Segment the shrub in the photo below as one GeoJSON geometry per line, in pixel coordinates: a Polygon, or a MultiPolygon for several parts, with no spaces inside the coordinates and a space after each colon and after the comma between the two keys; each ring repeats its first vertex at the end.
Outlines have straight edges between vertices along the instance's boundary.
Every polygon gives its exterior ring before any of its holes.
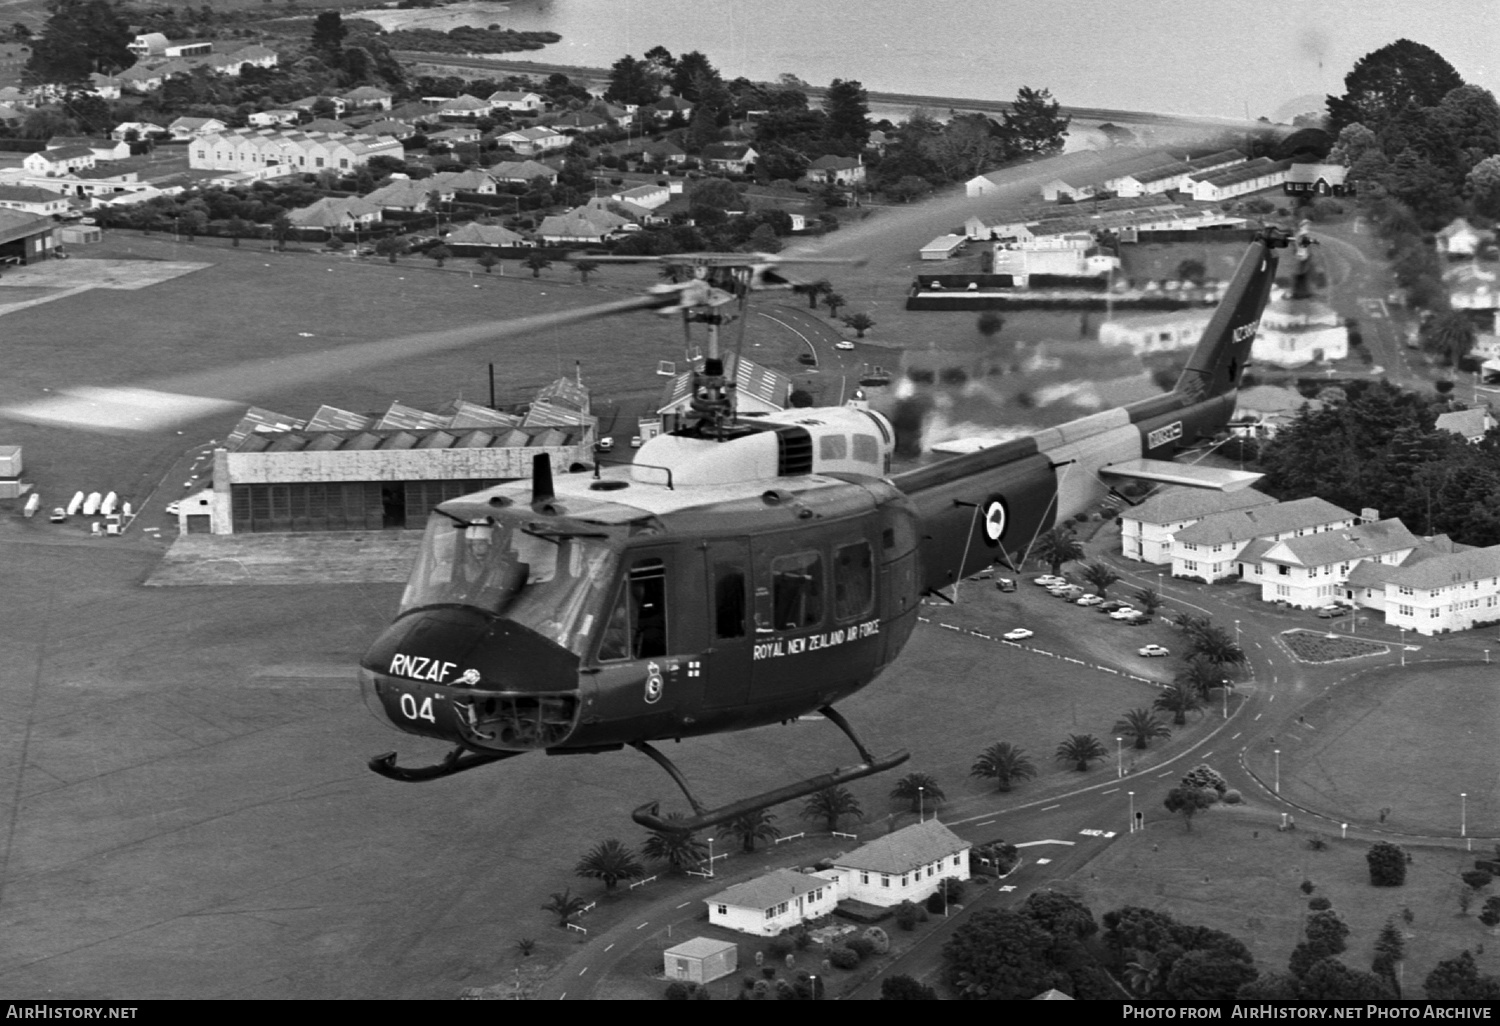
{"type": "Polygon", "coordinates": [[[942,914],[946,909],[947,903],[943,894],[941,891],[936,891],[928,897],[925,903],[926,911],[930,914],[942,914]]]}
{"type": "Polygon", "coordinates": [[[1243,802],[1243,796],[1239,790],[1231,788],[1225,792],[1222,799],[1225,804],[1234,805],[1239,804],[1243,802]]]}
{"type": "Polygon", "coordinates": [[[896,907],[894,915],[897,926],[904,931],[910,931],[914,929],[918,921],[918,908],[908,900],[902,902],[896,907]]]}
{"type": "Polygon", "coordinates": [[[1332,905],[1331,900],[1324,896],[1316,896],[1311,899],[1308,904],[1309,909],[1316,911],[1326,910],[1331,908],[1332,905]]]}
{"type": "Polygon", "coordinates": [[[792,939],[795,950],[800,951],[805,951],[812,943],[812,938],[808,930],[804,927],[798,927],[792,934],[792,939]]]}
{"type": "Polygon", "coordinates": [[[777,968],[773,965],[763,965],[761,968],[762,974],[764,978],[769,980],[775,978],[777,973],[777,968]]]}
{"type": "Polygon", "coordinates": [[[876,926],[871,926],[865,930],[863,936],[872,946],[873,952],[877,954],[886,954],[890,948],[889,936],[883,928],[876,926]]]}
{"type": "Polygon", "coordinates": [[[1404,884],[1406,874],[1407,860],[1405,851],[1396,844],[1386,841],[1379,841],[1371,846],[1366,856],[1372,886],[1400,886],[1404,884]]]}
{"type": "Polygon", "coordinates": [[[795,988],[791,982],[784,980],[779,980],[775,982],[776,995],[778,1000],[795,1000],[797,996],[795,988]]]}
{"type": "Polygon", "coordinates": [[[846,942],[847,947],[858,955],[861,960],[869,957],[875,953],[876,947],[874,943],[865,936],[857,936],[849,938],[846,942]]]}
{"type": "Polygon", "coordinates": [[[1500,926],[1500,896],[1490,896],[1486,901],[1480,914],[1480,922],[1489,927],[1500,926]]]}
{"type": "Polygon", "coordinates": [[[684,981],[674,981],[666,986],[663,997],[668,1000],[706,1000],[711,997],[707,989],[696,983],[684,981]]]}
{"type": "Polygon", "coordinates": [[[1306,845],[1309,850],[1318,851],[1322,851],[1327,850],[1328,844],[1326,840],[1320,836],[1315,835],[1308,838],[1306,845]]]}
{"type": "Polygon", "coordinates": [[[828,949],[828,961],[833,967],[843,970],[851,970],[857,967],[860,961],[860,956],[849,947],[841,945],[828,949]]]}
{"type": "Polygon", "coordinates": [[[1500,876],[1500,861],[1493,861],[1480,859],[1474,862],[1475,869],[1487,872],[1494,876],[1500,876]]]}
{"type": "Polygon", "coordinates": [[[769,957],[773,959],[780,960],[793,951],[795,946],[792,938],[784,934],[772,938],[768,944],[766,950],[769,957]]]}
{"type": "Polygon", "coordinates": [[[1489,885],[1493,880],[1492,874],[1484,870],[1476,869],[1463,872],[1460,877],[1467,886],[1475,890],[1479,890],[1489,885]]]}
{"type": "Polygon", "coordinates": [[[1305,879],[1301,882],[1300,887],[1301,891],[1306,895],[1311,893],[1315,889],[1315,885],[1310,879],[1305,879]]]}

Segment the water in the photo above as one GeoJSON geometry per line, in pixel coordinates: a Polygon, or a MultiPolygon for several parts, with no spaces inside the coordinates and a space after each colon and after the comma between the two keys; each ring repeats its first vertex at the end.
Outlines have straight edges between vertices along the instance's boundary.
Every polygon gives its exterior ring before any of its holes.
{"type": "Polygon", "coordinates": [[[563,41],[536,53],[538,59],[606,68],[626,52],[638,56],[658,43],[675,53],[701,49],[727,76],[768,80],[788,71],[818,86],[836,77],[857,79],[871,90],[1009,100],[1021,85],[1048,88],[1064,104],[1241,118],[1273,115],[1291,97],[1343,92],[1342,78],[1362,55],[1405,36],[1435,48],[1470,82],[1500,91],[1500,22],[1464,0],[1432,0],[1419,6],[1390,0],[1226,0],[1198,5],[1146,0],[1109,4],[1088,0],[923,0],[863,0],[857,4],[834,0],[517,0],[509,4],[473,4],[484,11],[482,24],[559,32],[563,41]]]}

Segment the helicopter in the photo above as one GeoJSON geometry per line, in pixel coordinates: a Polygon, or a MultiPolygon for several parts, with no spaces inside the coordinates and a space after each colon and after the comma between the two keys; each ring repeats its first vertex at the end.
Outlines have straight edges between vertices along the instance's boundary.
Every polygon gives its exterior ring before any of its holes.
{"type": "MultiPolygon", "coordinates": [[[[689,832],[896,767],[910,757],[903,749],[876,756],[835,706],[877,679],[899,655],[914,629],[922,601],[947,599],[958,582],[996,564],[1017,571],[1033,541],[1132,479],[1228,490],[1247,486],[1260,475],[1174,463],[1172,456],[1225,428],[1288,233],[1269,226],[1257,231],[1175,387],[1166,393],[973,452],[893,474],[894,430],[883,414],[861,407],[792,408],[758,417],[736,411],[738,356],[726,361],[720,328],[738,318],[741,346],[749,294],[792,284],[778,268],[798,260],[766,254],[693,254],[653,258],[687,276],[632,298],[583,309],[240,366],[232,375],[263,389],[340,369],[631,311],[652,310],[707,329],[706,355],[692,373],[691,416],[685,425],[645,441],[630,463],[557,474],[546,456],[537,456],[530,477],[443,502],[432,511],[397,614],[360,659],[361,692],[372,713],[400,731],[452,744],[447,756],[429,765],[400,765],[393,751],[370,759],[372,771],[402,783],[432,781],[529,753],[596,754],[632,748],[660,764],[684,794],[693,814],[665,816],[654,800],[632,811],[634,821],[656,832],[689,832]],[[789,722],[816,712],[837,726],[855,747],[857,762],[715,807],[703,804],[658,743],[789,722]]],[[[169,378],[138,389],[78,389],[6,414],[43,423],[153,429],[234,405],[199,397],[224,374],[169,378]]]]}

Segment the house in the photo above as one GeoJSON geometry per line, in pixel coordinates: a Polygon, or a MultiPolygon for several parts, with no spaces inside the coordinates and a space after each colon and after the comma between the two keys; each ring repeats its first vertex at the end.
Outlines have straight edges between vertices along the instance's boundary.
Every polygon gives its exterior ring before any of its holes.
{"type": "Polygon", "coordinates": [[[1460,310],[1491,310],[1500,308],[1500,286],[1496,286],[1500,275],[1477,263],[1464,262],[1445,268],[1442,274],[1444,284],[1448,291],[1451,307],[1460,310]]]}
{"type": "Polygon", "coordinates": [[[1427,636],[1466,629],[1500,620],[1500,545],[1440,554],[1385,573],[1381,582],[1387,626],[1412,630],[1427,636]]]}
{"type": "Polygon", "coordinates": [[[965,235],[945,234],[937,237],[921,247],[919,254],[920,259],[924,261],[944,260],[956,253],[968,241],[965,235]]]}
{"type": "Polygon", "coordinates": [[[1137,354],[1174,351],[1192,348],[1199,341],[1212,313],[1190,308],[1155,314],[1127,315],[1117,320],[1106,321],[1099,326],[1098,339],[1101,344],[1109,346],[1128,346],[1137,354]]]}
{"type": "Polygon", "coordinates": [[[193,169],[264,173],[273,168],[272,173],[304,172],[313,173],[325,169],[347,170],[362,166],[376,156],[402,157],[404,151],[397,140],[386,137],[262,129],[241,129],[195,139],[188,147],[189,167],[193,169]]]}
{"type": "Polygon", "coordinates": [[[438,105],[437,110],[440,116],[473,119],[488,115],[492,109],[491,105],[486,101],[469,94],[461,94],[460,96],[444,101],[438,105]]]}
{"type": "Polygon", "coordinates": [[[665,185],[648,184],[626,189],[613,193],[610,198],[617,202],[633,205],[651,211],[669,202],[671,198],[670,188],[665,185]]]}
{"type": "Polygon", "coordinates": [[[1199,173],[1190,177],[1191,190],[1194,200],[1201,202],[1216,202],[1283,185],[1292,162],[1288,160],[1276,161],[1262,157],[1242,164],[1199,173]]]}
{"type": "Polygon", "coordinates": [[[241,72],[242,67],[246,64],[262,68],[270,68],[279,65],[279,54],[274,50],[258,44],[254,44],[240,48],[227,55],[225,63],[229,66],[218,69],[223,73],[238,76],[241,72]]]}
{"type": "Polygon", "coordinates": [[[247,123],[252,127],[260,128],[296,125],[301,115],[300,111],[289,109],[275,109],[266,111],[252,113],[247,116],[247,123]]]}
{"type": "Polygon", "coordinates": [[[30,153],[22,161],[22,166],[28,171],[53,178],[80,169],[95,167],[95,158],[91,148],[86,146],[67,146],[59,149],[30,153]]]}
{"type": "Polygon", "coordinates": [[[1174,534],[1171,546],[1172,577],[1197,578],[1210,583],[1225,577],[1234,576],[1255,578],[1257,559],[1275,542],[1321,532],[1354,527],[1355,515],[1316,496],[1304,499],[1213,514],[1174,534]]]}
{"type": "Polygon", "coordinates": [[[1030,241],[1032,237],[1031,227],[1026,223],[1010,220],[995,221],[975,215],[966,220],[964,226],[964,233],[971,241],[987,240],[1014,243],[1030,241]]]}
{"type": "Polygon", "coordinates": [[[429,144],[436,143],[440,145],[456,146],[461,144],[478,143],[482,134],[477,127],[460,127],[447,129],[429,133],[427,137],[429,144]]]}
{"type": "Polygon", "coordinates": [[[416,134],[416,127],[408,122],[392,119],[382,119],[367,124],[354,130],[356,135],[365,135],[384,136],[400,140],[404,140],[416,134]]]}
{"type": "Polygon", "coordinates": [[[306,123],[296,126],[301,133],[317,133],[352,134],[353,130],[350,125],[340,120],[327,118],[316,118],[306,123]]]}
{"type": "Polygon", "coordinates": [[[1228,511],[1274,505],[1275,499],[1252,488],[1229,492],[1187,487],[1171,487],[1158,492],[1143,502],[1120,511],[1122,555],[1126,558],[1154,564],[1170,563],[1172,539],[1176,532],[1191,526],[1207,516],[1228,511]]]}
{"type": "Polygon", "coordinates": [[[838,902],[838,884],[831,874],[806,874],[790,869],[780,869],[734,886],[704,899],[708,907],[708,917],[711,924],[757,936],[774,936],[807,920],[831,914],[838,902]]]}
{"type": "Polygon", "coordinates": [[[561,214],[544,218],[536,233],[544,244],[553,244],[573,242],[599,243],[623,225],[629,223],[628,219],[603,208],[586,204],[561,214]]]}
{"type": "Polygon", "coordinates": [[[136,138],[142,140],[146,139],[154,134],[165,132],[163,126],[147,121],[121,122],[111,131],[110,137],[124,141],[133,131],[136,138]]]}
{"type": "Polygon", "coordinates": [[[499,225],[486,225],[475,223],[470,223],[453,230],[442,240],[459,256],[467,256],[478,255],[485,251],[501,248],[514,248],[528,245],[527,241],[520,235],[499,225]]]}
{"type": "Polygon", "coordinates": [[[1435,234],[1434,241],[1438,253],[1451,259],[1468,258],[1475,256],[1485,236],[1462,217],[1458,217],[1435,234]]]}
{"type": "Polygon", "coordinates": [[[613,123],[600,115],[585,111],[564,113],[548,120],[548,126],[557,131],[569,134],[579,134],[613,127],[613,123]]]}
{"type": "Polygon", "coordinates": [[[431,189],[439,189],[445,192],[460,192],[493,195],[497,192],[496,182],[485,170],[471,169],[460,172],[439,172],[422,181],[431,189]]]}
{"type": "Polygon", "coordinates": [[[360,86],[343,95],[342,99],[349,108],[371,108],[387,111],[391,109],[393,100],[393,94],[387,91],[374,86],[360,86]]]}
{"type": "Polygon", "coordinates": [[[136,65],[120,73],[115,77],[122,90],[140,93],[150,92],[161,87],[165,81],[165,77],[160,71],[136,65]]]}
{"type": "Polygon", "coordinates": [[[1315,362],[1342,360],[1348,356],[1349,329],[1343,316],[1327,304],[1312,296],[1296,297],[1294,288],[1283,291],[1264,308],[1252,345],[1251,355],[1254,362],[1292,368],[1315,362]]]}
{"type": "Polygon", "coordinates": [[[1185,161],[1174,161],[1124,174],[1115,181],[1116,196],[1131,198],[1148,195],[1160,194],[1180,189],[1195,170],[1185,161]]]}
{"type": "Polygon", "coordinates": [[[825,155],[811,162],[805,174],[807,181],[817,183],[830,183],[847,186],[865,182],[866,170],[860,158],[825,155]]]}
{"type": "Polygon", "coordinates": [[[0,185],[0,208],[24,211],[31,214],[47,216],[66,213],[69,208],[68,200],[63,194],[46,189],[27,186],[0,185]]]}
{"type": "Polygon", "coordinates": [[[1239,391],[1233,416],[1229,424],[1231,433],[1242,437],[1259,438],[1272,438],[1279,429],[1291,423],[1305,407],[1313,413],[1322,409],[1322,402],[1315,399],[1309,400],[1294,389],[1267,385],[1257,385],[1239,391]]]}
{"type": "MultiPolygon", "coordinates": [[[[743,357],[730,357],[725,360],[726,375],[734,382],[737,389],[736,407],[741,415],[777,413],[788,407],[793,386],[792,379],[787,375],[743,357]]],[[[670,431],[691,416],[691,405],[694,398],[692,370],[678,373],[665,387],[662,406],[656,411],[665,431],[670,431]]]]}
{"type": "Polygon", "coordinates": [[[179,117],[166,126],[174,141],[190,140],[196,137],[218,134],[226,131],[229,127],[223,122],[214,118],[190,117],[179,117]]]}
{"type": "Polygon", "coordinates": [[[382,208],[380,204],[364,197],[336,197],[321,199],[307,207],[290,211],[287,215],[292,224],[298,227],[320,227],[335,230],[347,230],[380,222],[382,208]]]}
{"type": "MultiPolygon", "coordinates": [[[[365,199],[383,209],[411,212],[426,211],[431,207],[433,190],[425,181],[397,180],[368,194],[365,199]]],[[[445,199],[440,188],[437,190],[441,203],[452,199],[451,190],[445,199]]]]}
{"type": "Polygon", "coordinates": [[[667,165],[681,165],[687,160],[687,153],[677,142],[671,139],[663,139],[646,143],[642,148],[643,155],[658,164],[667,165]]]}
{"type": "Polygon", "coordinates": [[[1315,163],[1294,163],[1288,170],[1284,184],[1286,195],[1297,195],[1336,196],[1345,194],[1347,168],[1337,164],[1315,163]]]}
{"type": "Polygon", "coordinates": [[[1488,409],[1483,407],[1450,412],[1437,416],[1434,430],[1447,431],[1456,434],[1471,443],[1481,442],[1488,431],[1496,427],[1497,422],[1488,409]]]}
{"type": "Polygon", "coordinates": [[[738,964],[736,943],[703,937],[696,937],[663,951],[663,973],[669,979],[704,984],[735,972],[738,964]]]}
{"type": "Polygon", "coordinates": [[[97,138],[82,136],[57,136],[48,141],[48,149],[56,149],[68,146],[79,146],[88,147],[93,153],[97,161],[114,161],[127,159],[131,155],[129,143],[109,138],[97,138]]]}
{"type": "Polygon", "coordinates": [[[22,211],[0,209],[0,259],[23,264],[30,264],[51,257],[56,247],[56,224],[51,217],[42,217],[22,211]]]}
{"type": "Polygon", "coordinates": [[[722,171],[739,174],[749,173],[754,167],[759,155],[750,144],[729,142],[715,142],[704,147],[701,155],[704,163],[711,168],[722,171]]]}
{"type": "Polygon", "coordinates": [[[417,124],[439,120],[439,116],[435,108],[418,102],[410,102],[392,108],[388,113],[392,119],[417,124]]]}
{"type": "Polygon", "coordinates": [[[206,55],[213,52],[213,40],[169,40],[163,33],[153,33],[137,34],[131,43],[126,44],[126,48],[138,58],[155,57],[177,58],[206,55]]]}
{"type": "Polygon", "coordinates": [[[537,93],[505,90],[499,90],[490,94],[487,99],[492,110],[529,111],[533,112],[541,110],[544,105],[544,98],[537,93]]]}
{"type": "Polygon", "coordinates": [[[555,184],[558,176],[557,170],[536,161],[527,160],[517,162],[503,161],[492,166],[487,172],[497,182],[528,184],[538,178],[544,179],[549,186],[555,184]]]}
{"type": "Polygon", "coordinates": [[[935,818],[887,834],[852,851],[832,858],[833,867],[829,872],[837,881],[841,898],[879,906],[892,906],[905,901],[921,902],[935,892],[944,878],[968,879],[970,843],[935,818]]]}
{"type": "Polygon", "coordinates": [[[666,120],[675,115],[680,115],[685,119],[690,118],[693,110],[693,104],[679,96],[671,96],[662,99],[655,103],[647,106],[645,110],[659,120],[666,120]]]}
{"type": "Polygon", "coordinates": [[[510,131],[496,136],[498,145],[507,146],[519,153],[525,155],[540,154],[567,147],[571,142],[568,137],[549,128],[534,127],[510,131]]]}
{"type": "MultiPolygon", "coordinates": [[[[1354,567],[1366,560],[1397,567],[1421,542],[1399,519],[1373,520],[1373,510],[1366,512],[1372,520],[1351,527],[1278,540],[1269,544],[1255,558],[1254,575],[1246,574],[1246,579],[1260,581],[1262,601],[1283,603],[1296,608],[1315,608],[1324,606],[1345,595],[1347,581],[1354,567]]],[[[1248,548],[1242,559],[1252,558],[1248,548]]]]}
{"type": "Polygon", "coordinates": [[[346,102],[340,97],[327,97],[314,95],[301,98],[286,104],[289,108],[311,113],[320,102],[325,100],[332,104],[335,117],[342,116],[347,108],[346,102]]]}
{"type": "Polygon", "coordinates": [[[90,73],[88,92],[103,99],[117,99],[121,98],[122,88],[120,82],[114,75],[105,75],[97,73],[90,73]]]}

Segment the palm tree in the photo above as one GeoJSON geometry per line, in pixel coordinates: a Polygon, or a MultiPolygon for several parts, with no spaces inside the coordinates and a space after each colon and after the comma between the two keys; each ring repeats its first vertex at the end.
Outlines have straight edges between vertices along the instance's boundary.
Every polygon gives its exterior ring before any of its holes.
{"type": "Polygon", "coordinates": [[[588,903],[581,897],[571,895],[570,889],[566,889],[562,892],[552,892],[548,902],[541,907],[544,911],[548,911],[557,915],[559,920],[559,926],[566,927],[570,918],[584,909],[588,903]]]}
{"type": "Polygon", "coordinates": [[[1086,772],[1090,761],[1107,758],[1107,750],[1101,741],[1091,734],[1073,734],[1059,744],[1055,757],[1060,761],[1074,763],[1078,772],[1086,772]]]}
{"type": "Polygon", "coordinates": [[[719,836],[737,839],[741,842],[743,852],[752,853],[758,840],[773,841],[781,835],[781,831],[770,822],[777,817],[765,809],[760,809],[737,816],[721,825],[719,829],[719,836]]]}
{"type": "Polygon", "coordinates": [[[1126,963],[1125,972],[1127,986],[1137,995],[1143,997],[1149,996],[1160,981],[1161,967],[1156,955],[1148,951],[1134,951],[1135,960],[1126,963]]]}
{"type": "Polygon", "coordinates": [[[1175,679],[1176,683],[1190,688],[1196,692],[1200,699],[1206,701],[1210,691],[1224,686],[1225,682],[1222,669],[1201,656],[1194,655],[1189,657],[1175,679]]]}
{"type": "Polygon", "coordinates": [[[839,819],[846,814],[858,819],[864,818],[860,804],[853,794],[842,786],[832,786],[818,791],[809,796],[803,807],[801,817],[809,820],[824,819],[830,833],[837,830],[839,819]]]}
{"type": "Polygon", "coordinates": [[[807,296],[809,300],[809,309],[816,309],[819,297],[823,294],[833,291],[831,283],[826,278],[796,286],[793,290],[807,296]]]}
{"type": "MultiPolygon", "coordinates": [[[[683,873],[704,863],[709,855],[708,846],[691,832],[676,830],[652,831],[642,846],[642,854],[647,858],[666,863],[676,872],[683,873]]],[[[685,816],[680,812],[670,812],[665,818],[669,820],[682,820],[685,816]]]]}
{"type": "Polygon", "coordinates": [[[1107,564],[1101,561],[1095,561],[1085,564],[1081,572],[1082,578],[1088,583],[1094,586],[1101,597],[1106,596],[1107,588],[1121,579],[1120,574],[1107,564]]]}
{"type": "Polygon", "coordinates": [[[531,270],[534,278],[539,278],[541,270],[546,269],[551,267],[552,263],[542,252],[533,250],[526,258],[523,265],[531,270]]]}
{"type": "Polygon", "coordinates": [[[920,811],[929,803],[936,809],[945,799],[944,792],[931,775],[920,772],[912,772],[898,780],[890,793],[891,798],[910,802],[910,811],[920,811]]]}
{"type": "Polygon", "coordinates": [[[1133,748],[1145,749],[1150,741],[1158,738],[1165,739],[1170,737],[1171,731],[1150,709],[1138,708],[1129,712],[1116,723],[1113,728],[1115,735],[1133,737],[1133,748]]]}
{"type": "Polygon", "coordinates": [[[1013,783],[1036,777],[1037,770],[1022,749],[1016,748],[1006,741],[990,745],[976,760],[970,772],[971,776],[996,780],[999,791],[1010,791],[1013,783]]]}
{"type": "Polygon", "coordinates": [[[1175,615],[1172,622],[1180,628],[1192,638],[1196,636],[1211,625],[1211,618],[1207,616],[1201,616],[1185,610],[1175,615]]]}
{"type": "Polygon", "coordinates": [[[838,309],[847,304],[847,300],[839,293],[830,291],[823,299],[824,305],[828,307],[830,318],[836,318],[838,309]]]}
{"type": "Polygon", "coordinates": [[[1178,682],[1163,690],[1154,701],[1153,708],[1174,714],[1173,724],[1181,726],[1186,725],[1186,713],[1202,708],[1203,700],[1198,691],[1192,685],[1178,682]]]}
{"type": "Polygon", "coordinates": [[[1064,525],[1054,528],[1040,535],[1035,542],[1035,552],[1038,559],[1050,565],[1052,576],[1060,575],[1062,564],[1083,557],[1084,551],[1070,528],[1064,525]]]}
{"type": "Polygon", "coordinates": [[[644,869],[634,852],[615,839],[609,839],[595,846],[575,867],[575,874],[587,878],[596,878],[603,881],[607,890],[612,890],[619,880],[639,878],[644,875],[644,869]]]}
{"type": "Polygon", "coordinates": [[[1154,615],[1163,603],[1163,598],[1159,591],[1153,588],[1146,587],[1134,590],[1131,596],[1138,608],[1148,615],[1154,615]]]}
{"type": "Polygon", "coordinates": [[[864,338],[865,332],[877,323],[867,314],[862,311],[843,317],[845,324],[856,331],[858,338],[864,338]]]}
{"type": "Polygon", "coordinates": [[[1207,624],[1196,633],[1191,642],[1192,654],[1201,656],[1217,666],[1238,665],[1246,662],[1246,656],[1243,650],[1233,639],[1228,630],[1217,625],[1207,624]]]}
{"type": "Polygon", "coordinates": [[[599,269],[600,264],[597,260],[585,259],[581,259],[573,262],[573,268],[578,274],[582,284],[587,284],[590,274],[599,269]]]}

